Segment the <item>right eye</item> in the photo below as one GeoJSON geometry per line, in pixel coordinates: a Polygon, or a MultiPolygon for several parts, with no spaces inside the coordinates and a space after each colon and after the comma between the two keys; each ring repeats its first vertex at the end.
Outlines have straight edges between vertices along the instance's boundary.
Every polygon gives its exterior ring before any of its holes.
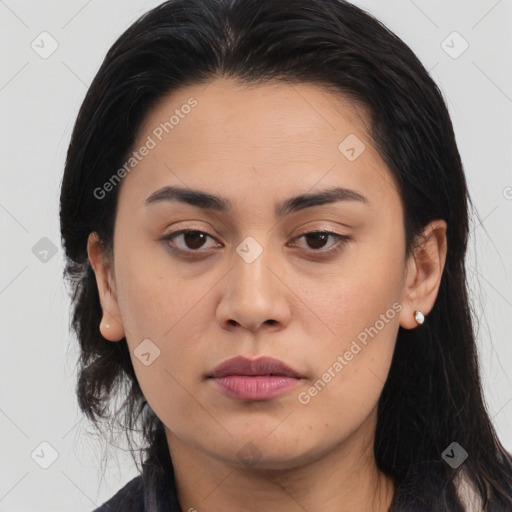
{"type": "Polygon", "coordinates": [[[197,250],[201,248],[208,237],[214,239],[214,237],[203,231],[186,229],[182,229],[165,236],[163,239],[171,242],[170,248],[175,251],[185,253],[204,252],[197,250]],[[185,246],[180,246],[173,241],[173,239],[183,237],[182,240],[185,246]]]}

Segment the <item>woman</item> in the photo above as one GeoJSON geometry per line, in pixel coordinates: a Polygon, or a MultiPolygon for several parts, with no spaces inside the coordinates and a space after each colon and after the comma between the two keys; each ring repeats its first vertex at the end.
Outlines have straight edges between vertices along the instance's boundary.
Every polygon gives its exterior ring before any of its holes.
{"type": "Polygon", "coordinates": [[[73,323],[81,348],[78,396],[80,407],[98,427],[121,418],[129,442],[132,431],[141,430],[146,446],[140,448],[142,472],[97,511],[340,510],[375,511],[512,511],[512,460],[499,441],[483,403],[464,264],[468,232],[468,192],[452,126],[442,94],[412,51],[371,15],[341,0],[174,0],[158,6],[135,22],[111,47],[84,100],[70,141],[61,193],[61,230],[67,258],[66,274],[73,284],[73,323]],[[110,400],[125,397],[119,410],[109,411],[110,400]]]}

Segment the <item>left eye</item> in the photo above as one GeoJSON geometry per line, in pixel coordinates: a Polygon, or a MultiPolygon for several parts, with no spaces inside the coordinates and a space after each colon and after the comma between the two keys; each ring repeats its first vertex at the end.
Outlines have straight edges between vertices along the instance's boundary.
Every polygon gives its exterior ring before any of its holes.
{"type": "MultiPolygon", "coordinates": [[[[197,230],[190,230],[184,229],[171,233],[163,239],[171,242],[175,246],[170,249],[183,252],[197,252],[204,244],[207,238],[215,238],[205,232],[197,230]],[[181,247],[172,240],[181,236],[183,236],[184,247],[181,247]]],[[[333,232],[327,231],[310,231],[295,238],[308,240],[308,244],[312,249],[313,252],[330,252],[337,249],[348,241],[350,237],[333,232]],[[329,249],[321,250],[324,246],[329,237],[335,238],[336,242],[332,244],[329,249]]]]}
{"type": "Polygon", "coordinates": [[[350,239],[350,237],[333,232],[327,231],[311,231],[313,232],[308,232],[301,235],[296,239],[304,238],[305,240],[309,239],[308,243],[314,250],[314,252],[329,252],[338,248],[345,243],[350,239]],[[322,248],[325,244],[329,237],[332,237],[338,241],[331,245],[329,249],[323,250],[316,250],[322,248]]]}

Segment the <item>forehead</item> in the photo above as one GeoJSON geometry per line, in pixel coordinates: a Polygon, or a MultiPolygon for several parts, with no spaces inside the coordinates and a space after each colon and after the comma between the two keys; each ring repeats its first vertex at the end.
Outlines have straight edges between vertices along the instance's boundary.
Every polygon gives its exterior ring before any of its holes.
{"type": "Polygon", "coordinates": [[[159,127],[164,131],[161,137],[172,142],[176,147],[183,143],[196,149],[200,155],[205,144],[211,146],[208,150],[230,145],[230,150],[240,152],[254,149],[254,157],[268,155],[274,159],[280,154],[283,147],[291,147],[303,158],[316,156],[314,152],[326,152],[328,158],[330,144],[344,135],[345,130],[357,131],[361,139],[366,136],[365,115],[362,108],[340,95],[336,95],[317,85],[307,84],[287,84],[274,82],[263,84],[243,84],[232,79],[216,79],[206,84],[183,88],[166,96],[147,114],[139,132],[140,137],[152,133],[158,138],[159,127]],[[173,125],[168,134],[163,125],[170,120],[173,125]],[[186,108],[187,103],[197,102],[193,108],[186,108]],[[256,153],[257,148],[263,150],[260,155],[256,153]]]}
{"type": "Polygon", "coordinates": [[[318,85],[278,83],[247,85],[231,79],[217,79],[209,83],[182,88],[164,97],[149,111],[140,127],[133,150],[151,146],[123,180],[123,194],[140,204],[157,188],[171,184],[206,189],[220,195],[227,184],[240,198],[251,192],[260,194],[263,200],[280,189],[284,195],[291,195],[316,187],[339,185],[365,191],[365,195],[388,194],[390,200],[397,200],[397,192],[392,177],[369,137],[369,119],[364,109],[340,94],[335,94],[318,85]]]}

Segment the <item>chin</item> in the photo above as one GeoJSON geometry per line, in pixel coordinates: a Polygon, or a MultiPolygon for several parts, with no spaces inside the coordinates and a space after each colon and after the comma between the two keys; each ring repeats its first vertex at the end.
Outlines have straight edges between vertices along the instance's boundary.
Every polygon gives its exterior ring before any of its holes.
{"type": "Polygon", "coordinates": [[[307,464],[322,456],[322,447],[309,446],[308,440],[296,439],[291,439],[284,444],[283,439],[257,439],[249,437],[235,440],[226,447],[218,446],[216,450],[209,450],[210,454],[229,465],[239,468],[245,468],[250,471],[291,470],[307,464]]]}

